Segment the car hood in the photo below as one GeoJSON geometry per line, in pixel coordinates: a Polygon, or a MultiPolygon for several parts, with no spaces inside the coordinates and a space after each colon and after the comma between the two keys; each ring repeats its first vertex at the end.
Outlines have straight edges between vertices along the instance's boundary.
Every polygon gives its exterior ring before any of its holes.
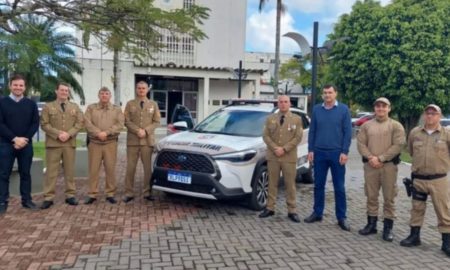
{"type": "Polygon", "coordinates": [[[158,144],[159,148],[198,152],[207,153],[211,155],[223,154],[233,152],[259,147],[260,145],[264,145],[262,137],[252,137],[234,136],[217,134],[199,133],[187,131],[189,132],[182,132],[171,135],[164,138],[158,144]]]}

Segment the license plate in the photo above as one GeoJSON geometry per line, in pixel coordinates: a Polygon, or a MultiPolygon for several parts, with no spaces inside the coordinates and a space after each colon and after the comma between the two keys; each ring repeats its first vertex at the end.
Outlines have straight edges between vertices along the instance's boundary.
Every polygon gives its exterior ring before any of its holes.
{"type": "Polygon", "coordinates": [[[186,184],[191,184],[192,177],[190,173],[186,173],[173,171],[169,171],[168,173],[167,180],[173,182],[181,183],[186,184]]]}

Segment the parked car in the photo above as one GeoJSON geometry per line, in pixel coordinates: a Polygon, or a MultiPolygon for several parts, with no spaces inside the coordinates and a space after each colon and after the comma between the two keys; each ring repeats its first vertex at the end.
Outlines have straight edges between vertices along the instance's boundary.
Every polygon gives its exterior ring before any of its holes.
{"type": "Polygon", "coordinates": [[[354,122],[353,123],[352,125],[355,127],[359,127],[366,122],[374,118],[374,114],[368,114],[370,115],[366,115],[361,117],[354,122]]]}
{"type": "Polygon", "coordinates": [[[353,118],[351,119],[352,123],[352,124],[362,117],[365,116],[374,114],[371,112],[360,112],[356,114],[355,118],[353,118]]]}
{"type": "Polygon", "coordinates": [[[450,118],[444,118],[440,120],[441,127],[442,126],[448,128],[450,128],[450,118]]]}
{"type": "Polygon", "coordinates": [[[167,126],[167,135],[169,135],[182,131],[190,130],[194,127],[194,123],[193,118],[189,110],[184,106],[180,104],[177,104],[174,109],[171,117],[170,122],[167,126]]]}
{"type": "MultiPolygon", "coordinates": [[[[268,181],[267,162],[265,158],[267,149],[262,137],[265,120],[270,114],[279,111],[273,102],[257,101],[246,102],[238,101],[217,111],[209,116],[189,131],[179,132],[164,138],[156,145],[153,166],[153,189],[165,192],[216,200],[245,198],[253,210],[262,210],[266,205],[268,193],[268,181]]],[[[302,118],[304,131],[302,142],[298,145],[297,180],[309,183],[313,181],[310,164],[307,160],[307,137],[309,125],[309,120],[304,112],[297,108],[291,108],[291,112],[302,118]]],[[[180,122],[174,123],[175,127],[186,128],[187,124],[180,122]]]]}
{"type": "Polygon", "coordinates": [[[39,115],[41,115],[42,110],[46,103],[47,102],[38,102],[35,104],[37,104],[39,115]]]}

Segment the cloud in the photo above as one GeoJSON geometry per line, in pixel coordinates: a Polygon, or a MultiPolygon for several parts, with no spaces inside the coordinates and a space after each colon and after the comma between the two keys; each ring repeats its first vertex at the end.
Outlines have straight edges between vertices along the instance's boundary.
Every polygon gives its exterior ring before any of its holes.
{"type": "MultiPolygon", "coordinates": [[[[351,9],[356,0],[284,0],[283,2],[287,7],[287,11],[281,19],[281,34],[292,31],[302,33],[311,45],[313,33],[312,21],[319,21],[319,44],[325,40],[325,35],[333,31],[334,26],[342,14],[351,12],[351,9]],[[304,21],[305,17],[309,17],[310,21],[304,21]]],[[[246,44],[247,50],[256,51],[273,52],[275,45],[275,16],[276,0],[269,0],[261,13],[258,10],[259,0],[248,0],[248,10],[246,44]]],[[[291,53],[299,51],[298,45],[290,39],[281,37],[280,44],[280,52],[291,53]]],[[[393,0],[378,0],[383,5],[389,4],[393,0]]]]}
{"type": "MultiPolygon", "coordinates": [[[[261,51],[268,52],[275,51],[276,13],[275,8],[266,12],[256,13],[252,14],[247,20],[247,43],[252,45],[250,49],[254,51],[261,51]]],[[[287,12],[281,19],[280,31],[282,34],[293,31],[298,32],[294,26],[294,18],[287,12]]],[[[293,51],[298,51],[298,45],[294,41],[281,37],[280,44],[280,52],[293,51]]]]}

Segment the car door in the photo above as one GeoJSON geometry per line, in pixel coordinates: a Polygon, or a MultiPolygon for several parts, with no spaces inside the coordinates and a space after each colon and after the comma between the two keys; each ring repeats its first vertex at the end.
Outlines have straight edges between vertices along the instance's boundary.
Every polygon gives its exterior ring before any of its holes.
{"type": "Polygon", "coordinates": [[[168,134],[172,134],[181,131],[185,130],[189,130],[193,128],[195,124],[192,116],[189,110],[184,106],[180,104],[177,104],[174,109],[170,121],[170,125],[169,123],[167,127],[168,129],[168,134]],[[186,123],[186,127],[185,128],[179,127],[181,126],[176,124],[176,123],[184,122],[186,123]]]}

